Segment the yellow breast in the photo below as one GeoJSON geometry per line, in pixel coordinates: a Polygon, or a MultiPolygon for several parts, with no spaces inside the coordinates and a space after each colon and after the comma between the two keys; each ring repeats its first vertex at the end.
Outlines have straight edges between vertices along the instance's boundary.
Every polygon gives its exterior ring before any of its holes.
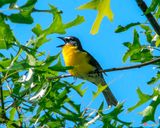
{"type": "Polygon", "coordinates": [[[74,68],[70,70],[69,71],[69,72],[71,75],[79,77],[83,76],[87,74],[95,69],[92,65],[89,64],[89,59],[90,59],[87,54],[86,52],[81,52],[83,51],[78,50],[76,46],[72,46],[71,44],[65,44],[67,45],[63,46],[62,51],[62,53],[64,60],[66,66],[73,66],[74,68]]]}

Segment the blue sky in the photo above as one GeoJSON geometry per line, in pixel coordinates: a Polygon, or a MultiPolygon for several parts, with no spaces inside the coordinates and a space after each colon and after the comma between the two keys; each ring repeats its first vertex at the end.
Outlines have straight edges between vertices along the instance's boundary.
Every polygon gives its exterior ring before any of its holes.
{"type": "MultiPolygon", "coordinates": [[[[141,11],[138,7],[135,1],[122,0],[120,1],[115,0],[111,0],[111,7],[114,14],[114,20],[115,21],[111,22],[105,17],[102,23],[98,34],[93,36],[89,32],[92,24],[96,16],[97,12],[92,10],[83,10],[85,11],[76,10],[76,8],[87,1],[69,0],[45,0],[44,2],[40,1],[35,5],[39,9],[49,9],[48,3],[54,5],[63,11],[62,17],[64,22],[68,22],[74,19],[77,15],[81,15],[85,17],[85,22],[80,25],[67,30],[66,34],[60,36],[70,36],[70,35],[78,37],[81,41],[83,48],[93,55],[101,65],[105,69],[130,65],[135,64],[129,62],[123,63],[122,58],[127,49],[123,45],[122,43],[128,41],[132,42],[133,34],[133,29],[131,29],[126,32],[118,34],[114,33],[114,31],[118,25],[125,25],[132,22],[145,22],[146,20],[141,11]]],[[[107,73],[105,77],[106,82],[108,83],[112,91],[117,98],[120,102],[125,101],[124,108],[126,109],[134,104],[138,101],[138,97],[136,93],[136,90],[139,86],[143,92],[152,94],[151,88],[153,88],[145,83],[150,80],[150,78],[156,74],[156,70],[153,69],[153,66],[148,66],[139,69],[135,69],[124,71],[120,71],[107,73]]],[[[12,24],[11,27],[16,35],[20,42],[24,43],[31,38],[34,34],[30,31],[37,23],[41,24],[42,28],[46,28],[52,21],[52,15],[45,13],[33,13],[34,20],[34,24],[30,25],[24,25],[12,24]]],[[[91,108],[97,108],[101,103],[104,99],[102,94],[97,97],[90,105],[92,98],[92,91],[96,91],[96,86],[86,81],[84,88],[88,88],[88,89],[83,99],[73,92],[69,95],[78,103],[82,103],[82,109],[83,109],[89,106],[91,108]]],[[[56,46],[63,43],[62,41],[56,38],[59,34],[55,34],[49,36],[52,40],[44,45],[39,49],[51,55],[57,54],[61,50],[58,48],[56,46]]],[[[141,116],[136,113],[142,111],[145,106],[144,104],[143,106],[130,113],[124,112],[120,117],[124,120],[129,121],[133,121],[135,126],[139,125],[141,120],[141,116]]],[[[73,82],[73,78],[65,78],[66,81],[73,82]]],[[[140,42],[146,44],[146,40],[143,38],[140,42]]],[[[77,84],[83,81],[78,79],[75,83],[77,84]]],[[[156,119],[158,118],[158,112],[157,110],[156,119]]],[[[22,4],[20,1],[18,5],[22,4]]],[[[95,127],[93,124],[91,127],[95,127]]]]}

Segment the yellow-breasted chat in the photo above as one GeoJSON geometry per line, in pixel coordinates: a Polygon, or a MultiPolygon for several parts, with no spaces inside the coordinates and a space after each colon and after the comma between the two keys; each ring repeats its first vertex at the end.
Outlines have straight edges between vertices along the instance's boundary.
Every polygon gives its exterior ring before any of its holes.
{"type": "MultiPolygon", "coordinates": [[[[103,74],[98,71],[102,70],[102,69],[100,65],[93,56],[83,49],[81,43],[79,39],[73,36],[69,36],[65,37],[57,37],[64,41],[64,44],[62,45],[56,46],[58,47],[62,47],[62,53],[64,61],[66,66],[73,66],[73,69],[69,70],[69,73],[73,76],[77,77],[81,79],[87,80],[97,85],[107,86],[107,84],[104,79],[103,74]]],[[[107,88],[103,90],[103,94],[106,100],[108,105],[112,105],[116,106],[118,103],[117,99],[115,97],[112,93],[109,87],[107,87],[107,88]]]]}

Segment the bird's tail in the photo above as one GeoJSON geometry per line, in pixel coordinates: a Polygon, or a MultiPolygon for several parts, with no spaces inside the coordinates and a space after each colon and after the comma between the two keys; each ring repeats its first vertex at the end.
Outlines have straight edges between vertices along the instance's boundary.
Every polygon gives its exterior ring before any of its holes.
{"type": "Polygon", "coordinates": [[[116,106],[118,103],[117,99],[115,97],[111,91],[109,87],[107,87],[104,91],[103,89],[103,94],[107,102],[108,106],[112,106],[112,105],[116,106]]]}

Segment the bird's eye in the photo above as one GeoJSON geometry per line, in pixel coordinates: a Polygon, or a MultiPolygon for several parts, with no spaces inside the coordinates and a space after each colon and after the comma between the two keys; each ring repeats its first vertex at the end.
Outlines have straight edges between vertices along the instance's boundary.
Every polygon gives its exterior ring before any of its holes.
{"type": "Polygon", "coordinates": [[[70,40],[66,38],[66,41],[69,42],[70,40]]]}

